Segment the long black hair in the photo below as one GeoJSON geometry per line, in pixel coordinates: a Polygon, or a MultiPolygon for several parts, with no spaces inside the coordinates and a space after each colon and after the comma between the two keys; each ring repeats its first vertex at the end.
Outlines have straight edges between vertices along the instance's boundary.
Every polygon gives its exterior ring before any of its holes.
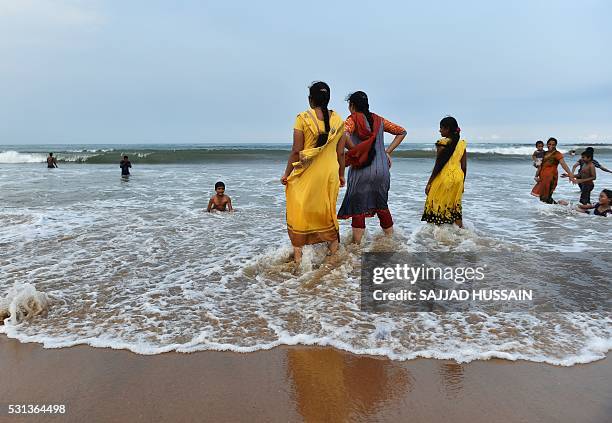
{"type": "Polygon", "coordinates": [[[437,157],[432,174],[431,181],[440,173],[453,154],[460,139],[460,129],[455,117],[447,116],[440,121],[440,127],[444,127],[450,131],[451,135],[450,134],[451,143],[446,146],[437,157]]]}
{"type": "Polygon", "coordinates": [[[368,98],[366,93],[362,91],[356,91],[348,96],[347,100],[351,106],[352,105],[356,111],[364,114],[370,126],[370,129],[373,130],[374,123],[372,115],[369,109],[369,103],[368,98]]]}
{"type": "Polygon", "coordinates": [[[328,105],[330,98],[330,87],[325,82],[317,81],[312,84],[309,88],[309,98],[313,107],[319,107],[321,110],[323,115],[325,128],[325,133],[319,135],[317,140],[316,147],[320,147],[326,144],[328,140],[328,134],[330,130],[330,125],[328,105]]]}
{"type": "MultiPolygon", "coordinates": [[[[363,113],[367,120],[370,126],[370,130],[373,131],[374,129],[374,120],[371,113],[369,109],[369,104],[368,97],[366,93],[362,91],[356,91],[349,95],[346,99],[351,107],[352,105],[356,112],[363,113]]],[[[375,156],[376,152],[375,146],[377,142],[373,142],[371,147],[368,153],[368,157],[367,161],[363,164],[364,167],[370,164],[373,160],[375,156]]]]}

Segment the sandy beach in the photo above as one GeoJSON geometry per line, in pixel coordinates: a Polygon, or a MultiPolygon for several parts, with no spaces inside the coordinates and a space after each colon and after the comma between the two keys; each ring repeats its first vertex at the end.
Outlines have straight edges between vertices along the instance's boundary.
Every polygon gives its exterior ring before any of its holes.
{"type": "Polygon", "coordinates": [[[43,349],[39,344],[23,344],[3,336],[0,340],[0,371],[3,376],[0,393],[3,408],[0,420],[10,422],[46,420],[74,422],[95,422],[286,421],[324,422],[331,421],[492,422],[608,422],[612,412],[612,366],[609,358],[585,365],[561,367],[535,363],[494,360],[460,364],[450,361],[423,359],[400,362],[375,357],[359,356],[331,348],[285,347],[245,354],[228,352],[170,353],[152,356],[144,356],[121,350],[99,349],[83,346],[64,349],[43,349]],[[65,404],[68,412],[63,416],[7,416],[7,404],[65,404]]]}

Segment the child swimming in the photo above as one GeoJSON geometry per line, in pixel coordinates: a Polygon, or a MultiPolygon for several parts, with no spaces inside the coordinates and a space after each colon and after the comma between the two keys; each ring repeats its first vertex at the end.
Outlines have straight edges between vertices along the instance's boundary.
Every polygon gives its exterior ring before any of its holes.
{"type": "Polygon", "coordinates": [[[578,211],[585,213],[589,213],[589,210],[593,210],[594,215],[607,217],[608,215],[612,216],[611,199],[612,201],[612,190],[605,189],[600,192],[599,198],[599,202],[593,205],[589,204],[580,204],[578,207],[578,211]]]}
{"type": "MultiPolygon", "coordinates": [[[[534,166],[538,171],[540,167],[545,154],[544,148],[544,144],[542,140],[538,140],[535,145],[536,149],[532,155],[533,166],[534,166]]],[[[538,172],[536,170],[536,181],[538,172]]]]}
{"type": "Polygon", "coordinates": [[[208,213],[214,210],[219,211],[233,211],[230,197],[224,194],[225,190],[225,185],[221,180],[215,184],[215,188],[216,194],[211,197],[208,204],[207,211],[208,213]]]}

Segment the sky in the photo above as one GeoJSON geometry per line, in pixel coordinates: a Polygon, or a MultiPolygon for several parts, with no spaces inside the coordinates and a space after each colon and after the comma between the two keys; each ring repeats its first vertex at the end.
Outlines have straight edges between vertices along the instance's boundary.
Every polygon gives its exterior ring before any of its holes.
{"type": "Polygon", "coordinates": [[[436,140],[439,120],[446,115],[456,116],[466,139],[477,141],[530,141],[551,136],[570,141],[612,141],[612,56],[608,47],[612,39],[612,2],[608,0],[430,1],[277,1],[41,0],[0,0],[0,144],[77,144],[290,142],[295,115],[307,108],[307,89],[311,82],[321,79],[331,85],[331,107],[345,117],[348,113],[345,96],[360,89],[369,94],[371,111],[407,128],[409,140],[423,142],[436,140]]]}

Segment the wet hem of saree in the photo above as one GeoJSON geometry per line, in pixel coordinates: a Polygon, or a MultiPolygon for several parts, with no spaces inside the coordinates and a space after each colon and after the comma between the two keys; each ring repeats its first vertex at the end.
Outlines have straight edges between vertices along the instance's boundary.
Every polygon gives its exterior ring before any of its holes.
{"type": "Polygon", "coordinates": [[[368,212],[351,214],[338,215],[337,218],[342,220],[346,219],[350,219],[350,218],[363,216],[366,217],[373,217],[379,212],[389,211],[389,208],[381,208],[379,209],[374,209],[368,212]]]}
{"type": "Polygon", "coordinates": [[[454,224],[458,220],[462,219],[462,211],[454,211],[450,213],[450,217],[446,214],[443,215],[438,213],[430,212],[424,212],[420,221],[424,221],[428,223],[433,223],[437,225],[448,224],[454,224]]]}
{"type": "Polygon", "coordinates": [[[305,245],[310,245],[325,242],[340,241],[339,232],[337,229],[326,230],[317,232],[303,233],[297,233],[288,228],[287,231],[292,244],[295,247],[301,247],[305,245]]]}

